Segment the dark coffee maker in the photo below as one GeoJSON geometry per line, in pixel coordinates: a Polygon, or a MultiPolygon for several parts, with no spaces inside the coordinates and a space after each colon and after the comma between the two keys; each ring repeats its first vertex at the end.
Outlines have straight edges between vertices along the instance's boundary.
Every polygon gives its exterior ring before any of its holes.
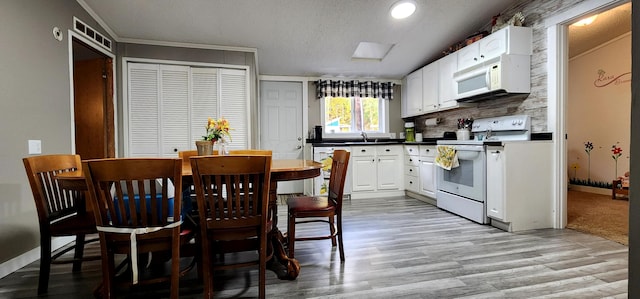
{"type": "Polygon", "coordinates": [[[322,133],[323,129],[322,126],[315,126],[315,140],[320,141],[322,141],[322,133]]]}

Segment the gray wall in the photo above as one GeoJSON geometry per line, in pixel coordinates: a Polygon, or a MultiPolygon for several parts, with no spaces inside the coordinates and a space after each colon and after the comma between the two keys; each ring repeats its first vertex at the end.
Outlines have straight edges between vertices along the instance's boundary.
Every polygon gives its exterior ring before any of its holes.
{"type": "Polygon", "coordinates": [[[0,37],[2,38],[0,50],[0,144],[0,242],[0,264],[38,246],[39,238],[38,222],[33,199],[21,159],[28,156],[27,140],[31,139],[42,140],[42,154],[71,153],[71,129],[69,67],[68,29],[72,28],[73,16],[77,17],[95,29],[108,36],[74,0],[3,0],[0,6],[0,37]],[[64,34],[64,39],[60,42],[54,39],[52,33],[53,27],[59,27],[64,34]]]}

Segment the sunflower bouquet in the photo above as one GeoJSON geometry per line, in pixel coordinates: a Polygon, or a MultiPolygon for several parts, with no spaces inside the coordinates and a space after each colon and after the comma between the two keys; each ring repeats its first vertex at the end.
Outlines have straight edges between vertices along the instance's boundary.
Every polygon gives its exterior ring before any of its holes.
{"type": "Polygon", "coordinates": [[[208,141],[217,141],[221,139],[227,139],[231,140],[231,136],[230,131],[231,129],[228,120],[221,118],[217,119],[208,118],[206,129],[206,135],[203,136],[203,140],[208,141]]]}

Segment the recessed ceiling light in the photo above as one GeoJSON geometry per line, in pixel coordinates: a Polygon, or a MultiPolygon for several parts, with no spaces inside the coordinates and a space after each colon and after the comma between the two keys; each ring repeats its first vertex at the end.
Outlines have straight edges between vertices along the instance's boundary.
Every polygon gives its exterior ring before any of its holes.
{"type": "Polygon", "coordinates": [[[403,0],[396,2],[391,8],[391,16],[396,19],[402,19],[406,18],[410,16],[414,13],[416,9],[416,5],[415,1],[411,0],[403,0]]]}
{"type": "Polygon", "coordinates": [[[586,26],[590,24],[596,19],[598,15],[593,15],[593,16],[582,19],[572,24],[574,26],[586,26]]]}

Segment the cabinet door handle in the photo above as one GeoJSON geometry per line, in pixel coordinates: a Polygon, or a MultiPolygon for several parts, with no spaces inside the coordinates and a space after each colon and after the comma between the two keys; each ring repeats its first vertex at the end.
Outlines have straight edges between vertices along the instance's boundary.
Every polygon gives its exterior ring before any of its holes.
{"type": "Polygon", "coordinates": [[[429,152],[430,150],[431,149],[426,149],[426,152],[429,152]]]}
{"type": "Polygon", "coordinates": [[[389,152],[390,152],[390,149],[387,149],[384,151],[389,152]]]}
{"type": "Polygon", "coordinates": [[[367,151],[364,149],[362,149],[361,152],[363,152],[363,153],[367,151]]]}
{"type": "Polygon", "coordinates": [[[178,152],[178,149],[176,148],[175,147],[173,151],[175,152],[178,152]]]}
{"type": "Polygon", "coordinates": [[[411,172],[414,170],[410,169],[408,170],[411,172]]]}

